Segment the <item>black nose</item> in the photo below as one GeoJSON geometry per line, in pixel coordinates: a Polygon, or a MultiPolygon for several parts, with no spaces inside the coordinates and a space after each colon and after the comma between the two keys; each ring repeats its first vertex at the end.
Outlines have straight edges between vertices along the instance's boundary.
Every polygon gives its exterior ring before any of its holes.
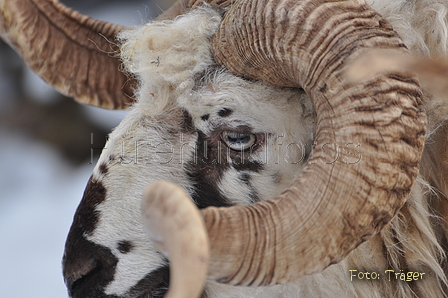
{"type": "Polygon", "coordinates": [[[81,260],[77,260],[76,262],[64,262],[64,265],[67,264],[69,265],[64,266],[64,277],[67,288],[70,294],[73,293],[78,284],[83,280],[81,279],[86,279],[94,276],[95,272],[99,271],[100,267],[101,267],[98,261],[92,256],[88,257],[90,258],[85,258],[81,260]]]}
{"type": "Polygon", "coordinates": [[[67,240],[62,264],[63,266],[63,274],[66,286],[70,297],[74,298],[105,297],[104,289],[113,279],[115,274],[117,259],[108,248],[94,243],[84,238],[84,236],[78,237],[71,237],[70,232],[67,240]]]}

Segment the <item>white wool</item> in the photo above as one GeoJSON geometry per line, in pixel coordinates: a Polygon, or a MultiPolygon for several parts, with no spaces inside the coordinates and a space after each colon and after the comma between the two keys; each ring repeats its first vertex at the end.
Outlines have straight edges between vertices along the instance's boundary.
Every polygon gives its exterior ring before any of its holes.
{"type": "Polygon", "coordinates": [[[143,110],[154,115],[159,114],[163,108],[167,105],[169,100],[194,87],[194,80],[197,75],[204,72],[213,62],[212,56],[210,52],[210,39],[217,29],[221,21],[220,15],[213,9],[200,8],[193,11],[189,14],[177,17],[175,21],[151,22],[144,26],[138,27],[132,30],[123,31],[118,38],[123,41],[121,48],[122,59],[126,70],[138,77],[140,84],[136,97],[143,110]]]}

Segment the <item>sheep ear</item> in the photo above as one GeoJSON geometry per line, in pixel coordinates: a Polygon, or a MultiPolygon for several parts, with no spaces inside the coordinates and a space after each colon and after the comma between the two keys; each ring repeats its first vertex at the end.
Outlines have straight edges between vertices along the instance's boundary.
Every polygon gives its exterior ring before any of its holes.
{"type": "Polygon", "coordinates": [[[73,97],[81,103],[109,109],[125,109],[134,101],[132,87],[134,82],[128,79],[120,70],[119,50],[114,41],[118,32],[124,30],[124,27],[92,19],[64,6],[55,0],[0,0],[0,36],[21,55],[29,67],[48,83],[65,95],[73,97]]]}

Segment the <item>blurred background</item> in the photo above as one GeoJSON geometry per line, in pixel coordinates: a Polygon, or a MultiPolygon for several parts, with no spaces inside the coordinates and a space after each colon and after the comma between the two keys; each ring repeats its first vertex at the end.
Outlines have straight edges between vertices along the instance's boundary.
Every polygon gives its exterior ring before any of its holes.
{"type": "MultiPolygon", "coordinates": [[[[0,40],[0,298],[55,298],[68,297],[62,277],[61,262],[65,241],[73,216],[108,134],[127,113],[122,111],[110,111],[78,105],[74,100],[60,95],[24,66],[21,60],[13,50],[0,40]]],[[[160,14],[172,4],[173,0],[60,0],[62,3],[94,18],[129,26],[142,24],[160,14]]]]}

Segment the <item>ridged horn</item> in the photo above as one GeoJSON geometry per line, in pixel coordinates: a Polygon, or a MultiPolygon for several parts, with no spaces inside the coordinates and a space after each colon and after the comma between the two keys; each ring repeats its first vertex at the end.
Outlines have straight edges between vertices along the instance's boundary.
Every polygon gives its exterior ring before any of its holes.
{"type": "MultiPolygon", "coordinates": [[[[303,88],[311,98],[318,117],[316,142],[307,165],[293,184],[280,195],[270,200],[243,207],[216,208],[212,206],[202,211],[210,243],[210,259],[208,278],[234,285],[258,286],[288,282],[304,275],[319,272],[332,264],[339,262],[361,243],[369,239],[391,221],[406,200],[415,181],[424,144],[426,119],[422,106],[422,92],[414,75],[395,71],[355,85],[345,83],[345,73],[350,61],[369,49],[383,48],[405,54],[406,47],[389,24],[363,1],[293,0],[243,0],[235,3],[225,15],[223,22],[212,43],[214,58],[234,73],[250,79],[260,79],[276,85],[303,88]]],[[[145,200],[151,200],[151,194],[146,193],[145,200]]]]}
{"type": "Polygon", "coordinates": [[[151,197],[151,200],[142,200],[142,213],[144,221],[144,225],[150,228],[146,231],[149,237],[156,245],[161,244],[160,249],[166,252],[170,259],[170,289],[164,298],[186,298],[199,297],[202,291],[206,276],[209,254],[208,238],[205,229],[203,219],[193,202],[181,187],[165,181],[158,181],[149,185],[146,190],[144,196],[151,197]]]}
{"type": "Polygon", "coordinates": [[[109,109],[125,109],[133,102],[132,82],[119,70],[120,64],[118,48],[114,43],[116,34],[126,28],[121,26],[92,19],[64,6],[56,0],[0,0],[0,36],[20,54],[30,68],[48,83],[65,95],[73,97],[82,103],[109,109]]]}

